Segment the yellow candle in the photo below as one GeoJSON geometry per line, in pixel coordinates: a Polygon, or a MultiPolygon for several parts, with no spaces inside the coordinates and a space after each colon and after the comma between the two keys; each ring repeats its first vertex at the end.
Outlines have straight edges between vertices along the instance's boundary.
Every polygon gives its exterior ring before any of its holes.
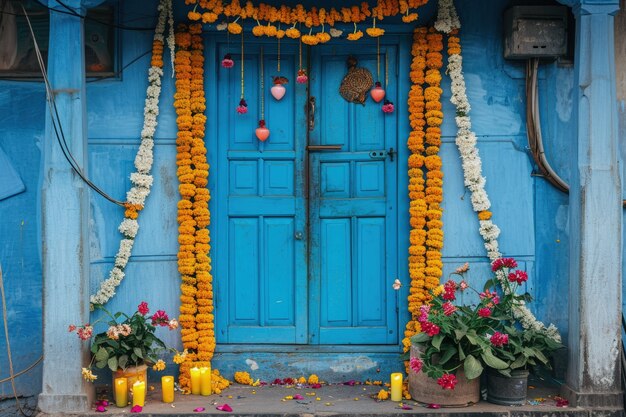
{"type": "Polygon", "coordinates": [[[198,395],[200,394],[201,390],[200,369],[196,367],[190,369],[191,385],[191,394],[198,395]]]}
{"type": "Polygon", "coordinates": [[[114,382],[115,388],[114,387],[115,396],[115,400],[117,407],[126,407],[128,404],[128,395],[127,378],[121,377],[123,378],[116,378],[114,382]]]}
{"type": "Polygon", "coordinates": [[[133,394],[133,399],[132,404],[133,406],[138,405],[143,407],[145,402],[146,388],[145,382],[141,381],[138,381],[133,384],[132,390],[133,394]]]}
{"type": "Polygon", "coordinates": [[[162,384],[162,401],[165,403],[170,403],[174,401],[174,380],[173,376],[164,376],[161,378],[162,384]]]}
{"type": "Polygon", "coordinates": [[[402,373],[391,373],[391,401],[397,402],[402,401],[402,387],[403,377],[402,373]]]}
{"type": "Polygon", "coordinates": [[[201,395],[206,396],[211,395],[212,391],[211,380],[211,367],[200,367],[200,379],[201,391],[201,395]]]}

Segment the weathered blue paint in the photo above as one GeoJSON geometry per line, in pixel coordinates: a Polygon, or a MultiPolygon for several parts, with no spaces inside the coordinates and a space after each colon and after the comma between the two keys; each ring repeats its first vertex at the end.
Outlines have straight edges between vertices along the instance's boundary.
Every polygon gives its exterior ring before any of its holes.
{"type": "MultiPolygon", "coordinates": [[[[43,148],[43,178],[41,188],[43,294],[44,316],[43,375],[42,392],[39,397],[39,407],[44,412],[84,412],[90,408],[94,388],[84,381],[80,373],[82,365],[81,360],[88,358],[88,346],[75,337],[69,337],[66,330],[69,323],[89,323],[89,309],[84,297],[88,297],[88,237],[87,233],[88,215],[88,197],[85,185],[68,165],[58,144],[50,115],[46,116],[45,142],[43,148]],[[67,302],[68,294],[76,294],[75,302],[67,302]],[[61,374],[65,375],[62,383],[58,382],[61,374]]],[[[50,13],[50,38],[47,64],[49,77],[59,112],[59,119],[68,148],[79,166],[85,166],[86,145],[84,35],[82,19],[71,14],[50,13]]],[[[69,6],[82,13],[81,1],[70,1],[69,6]]]]}
{"type": "MultiPolygon", "coordinates": [[[[474,124],[496,222],[502,230],[500,242],[504,254],[519,258],[531,276],[527,289],[537,300],[530,306],[541,320],[556,323],[568,340],[568,298],[560,296],[569,285],[569,247],[570,239],[568,199],[539,178],[532,176],[533,166],[526,152],[524,81],[523,63],[503,61],[501,17],[505,3],[494,0],[478,2],[456,1],[463,24],[462,39],[465,71],[474,124]]],[[[21,370],[39,356],[41,269],[40,262],[37,176],[41,174],[38,138],[43,137],[44,95],[41,83],[0,83],[0,144],[27,187],[24,193],[0,201],[0,235],[4,237],[0,254],[7,288],[15,366],[21,370]]],[[[252,135],[258,114],[250,113],[248,119],[238,118],[233,109],[239,98],[238,72],[219,67],[226,40],[224,32],[206,34],[207,145],[212,163],[208,186],[217,198],[225,189],[250,199],[249,193],[263,191],[281,204],[258,206],[269,213],[289,203],[281,195],[297,195],[304,174],[301,148],[288,143],[277,145],[274,139],[284,137],[281,117],[292,119],[295,126],[293,138],[304,138],[303,91],[291,74],[287,101],[276,104],[271,98],[265,102],[272,136],[261,148],[224,156],[220,150],[241,134],[256,141],[252,135]],[[247,169],[254,162],[259,178],[252,184],[228,182],[231,161],[234,169],[247,169]],[[235,136],[225,134],[221,113],[228,113],[235,136]],[[228,85],[230,97],[222,101],[215,85],[228,85]],[[277,105],[292,109],[276,116],[277,105]],[[291,170],[296,174],[294,182],[285,180],[291,170]]],[[[176,315],[178,304],[176,203],[178,199],[174,161],[176,128],[172,105],[173,85],[170,69],[166,64],[155,150],[155,185],[139,220],[141,227],[125,280],[109,307],[112,311],[132,311],[141,300],[176,315]]],[[[214,365],[230,375],[235,370],[250,369],[246,359],[255,360],[260,367],[255,375],[267,379],[299,369],[324,375],[325,380],[380,375],[374,370],[400,369],[397,345],[308,345],[307,301],[292,299],[287,303],[273,303],[273,309],[261,312],[276,326],[291,314],[290,342],[278,344],[228,344],[229,322],[217,303],[218,350],[214,365]],[[332,366],[339,353],[344,362],[332,366]],[[284,361],[292,367],[275,367],[284,361]]],[[[141,128],[149,59],[147,55],[125,69],[121,78],[96,82],[87,85],[88,170],[93,180],[118,199],[124,199],[141,128]]],[[[444,193],[445,275],[467,260],[471,261],[470,282],[479,286],[489,273],[476,219],[462,181],[452,117],[447,117],[443,127],[444,193]]],[[[575,72],[571,67],[550,63],[541,65],[540,78],[542,124],[547,154],[554,168],[566,181],[574,183],[572,166],[577,130],[575,72]]],[[[396,108],[398,145],[397,166],[397,236],[394,250],[387,253],[386,264],[405,284],[383,308],[398,304],[397,332],[401,335],[406,321],[408,216],[405,140],[408,131],[406,101],[409,81],[390,72],[390,81],[397,82],[396,108]]],[[[91,193],[89,235],[90,284],[92,292],[109,271],[119,242],[118,226],[123,211],[91,193]]],[[[230,282],[224,278],[233,265],[220,241],[232,230],[251,222],[246,206],[229,206],[226,199],[214,198],[210,203],[213,219],[211,229],[215,287],[219,300],[227,300],[230,282]],[[249,216],[243,223],[224,221],[228,208],[238,218],[249,216]]],[[[302,223],[302,207],[296,198],[290,216],[257,216],[254,230],[261,240],[264,233],[279,252],[269,254],[270,263],[285,253],[294,254],[294,264],[279,264],[276,270],[298,269],[307,262],[304,243],[283,243],[302,223]]],[[[122,66],[150,49],[151,36],[149,32],[121,31],[122,66]]],[[[154,24],[157,0],[120,2],[122,20],[142,16],[131,24],[145,26],[154,24]]],[[[258,85],[254,85],[255,62],[252,58],[246,71],[246,94],[251,110],[258,107],[258,85]]],[[[410,66],[410,34],[398,34],[397,69],[410,66]]],[[[294,72],[297,43],[284,39],[282,44],[284,72],[294,72]]],[[[34,371],[17,380],[22,395],[36,394],[41,373],[34,371]]],[[[282,301],[284,281],[269,281],[265,287],[267,300],[282,301]]],[[[275,45],[266,46],[266,82],[273,73],[275,45]]],[[[455,114],[449,100],[449,79],[443,78],[445,116],[455,114]]],[[[170,345],[181,347],[177,334],[165,332],[160,334],[170,345]]],[[[63,199],[77,192],[78,183],[67,180],[63,199]]],[[[288,290],[300,295],[309,283],[300,279],[288,290]]],[[[434,1],[420,13],[424,22],[434,15],[434,1]]],[[[72,339],[60,333],[55,342],[65,350],[72,339]]],[[[238,37],[231,36],[230,53],[238,52],[238,37]]],[[[0,361],[5,364],[4,341],[0,337],[0,361]]],[[[9,384],[2,384],[0,395],[9,395],[9,384]]],[[[597,35],[595,29],[584,33],[583,38],[597,35]]],[[[253,54],[252,36],[246,51],[253,54]]],[[[386,291],[395,277],[387,276],[386,291]]],[[[395,32],[402,25],[391,25],[389,32],[395,32]]],[[[374,231],[381,224],[366,223],[374,231]]],[[[393,38],[390,33],[383,38],[383,44],[393,38]]],[[[177,3],[177,16],[185,13],[177,3]]],[[[367,172],[378,176],[377,167],[367,172]]],[[[325,101],[340,99],[338,93],[325,101]]],[[[318,107],[325,105],[318,95],[318,107]]],[[[79,300],[64,298],[70,304],[79,300]]]]}
{"type": "Polygon", "coordinates": [[[583,1],[576,7],[578,51],[575,68],[575,84],[578,90],[574,100],[577,107],[578,133],[578,145],[573,155],[572,179],[570,189],[570,277],[569,368],[564,392],[574,404],[584,406],[623,406],[620,377],[621,318],[622,193],[618,163],[618,148],[614,52],[613,48],[596,48],[598,44],[613,45],[613,14],[618,8],[618,1],[600,3],[583,1]]]}

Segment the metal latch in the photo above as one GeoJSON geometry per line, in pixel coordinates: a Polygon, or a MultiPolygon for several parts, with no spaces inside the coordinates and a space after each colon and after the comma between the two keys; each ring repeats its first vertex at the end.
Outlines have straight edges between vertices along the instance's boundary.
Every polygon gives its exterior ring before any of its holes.
{"type": "Polygon", "coordinates": [[[369,154],[370,158],[373,159],[377,159],[379,160],[384,159],[388,156],[389,156],[391,161],[395,160],[394,159],[394,156],[397,152],[392,148],[391,147],[388,151],[384,150],[380,150],[372,151],[369,154]]]}

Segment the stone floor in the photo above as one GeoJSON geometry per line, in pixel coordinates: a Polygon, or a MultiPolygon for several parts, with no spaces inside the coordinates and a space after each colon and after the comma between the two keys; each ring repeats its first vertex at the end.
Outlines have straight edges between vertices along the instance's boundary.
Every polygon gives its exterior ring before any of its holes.
{"type": "MultiPolygon", "coordinates": [[[[592,417],[587,410],[565,407],[557,407],[555,397],[558,393],[558,387],[539,386],[540,384],[530,385],[527,403],[522,406],[499,406],[483,401],[465,408],[449,408],[433,409],[413,401],[406,401],[399,403],[388,401],[378,402],[373,398],[382,387],[358,384],[353,386],[341,384],[326,385],[318,389],[278,386],[249,387],[235,384],[219,395],[212,395],[207,397],[176,394],[175,402],[171,404],[162,403],[160,389],[156,387],[149,391],[145,406],[139,415],[148,416],[179,416],[183,417],[203,415],[242,416],[250,417],[255,416],[311,417],[316,416],[379,416],[392,417],[410,414],[421,414],[427,416],[440,416],[444,414],[453,414],[458,417],[592,417]],[[232,412],[219,411],[216,407],[227,404],[232,408],[232,412]],[[302,399],[288,399],[295,396],[302,399]]],[[[113,415],[131,415],[130,407],[118,408],[112,405],[103,413],[97,413],[94,409],[86,415],[92,416],[113,415]]]]}

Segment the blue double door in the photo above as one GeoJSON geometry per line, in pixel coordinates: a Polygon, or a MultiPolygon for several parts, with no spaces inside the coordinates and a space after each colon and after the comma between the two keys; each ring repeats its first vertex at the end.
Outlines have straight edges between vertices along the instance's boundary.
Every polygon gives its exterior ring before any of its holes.
{"type": "Polygon", "coordinates": [[[211,158],[214,183],[213,218],[217,335],[219,344],[393,345],[398,343],[398,297],[391,285],[397,276],[398,255],[397,182],[398,113],[387,114],[368,96],[365,105],[349,103],[340,96],[339,87],[347,71],[346,60],[352,55],[377,78],[379,65],[381,79],[392,99],[398,96],[397,44],[382,44],[378,61],[375,43],[356,47],[336,42],[303,51],[302,64],[308,66],[309,84],[296,84],[295,79],[300,59],[297,45],[282,40],[280,59],[275,41],[271,43],[249,43],[245,45],[244,89],[250,112],[240,115],[234,111],[241,97],[241,58],[238,47],[217,44],[214,49],[220,58],[229,51],[237,64],[232,69],[218,68],[214,95],[218,117],[213,126],[215,144],[211,158]],[[270,95],[271,80],[276,74],[289,78],[286,96],[278,102],[270,95]],[[261,115],[261,108],[271,134],[266,142],[260,142],[254,134],[261,115]]]}

